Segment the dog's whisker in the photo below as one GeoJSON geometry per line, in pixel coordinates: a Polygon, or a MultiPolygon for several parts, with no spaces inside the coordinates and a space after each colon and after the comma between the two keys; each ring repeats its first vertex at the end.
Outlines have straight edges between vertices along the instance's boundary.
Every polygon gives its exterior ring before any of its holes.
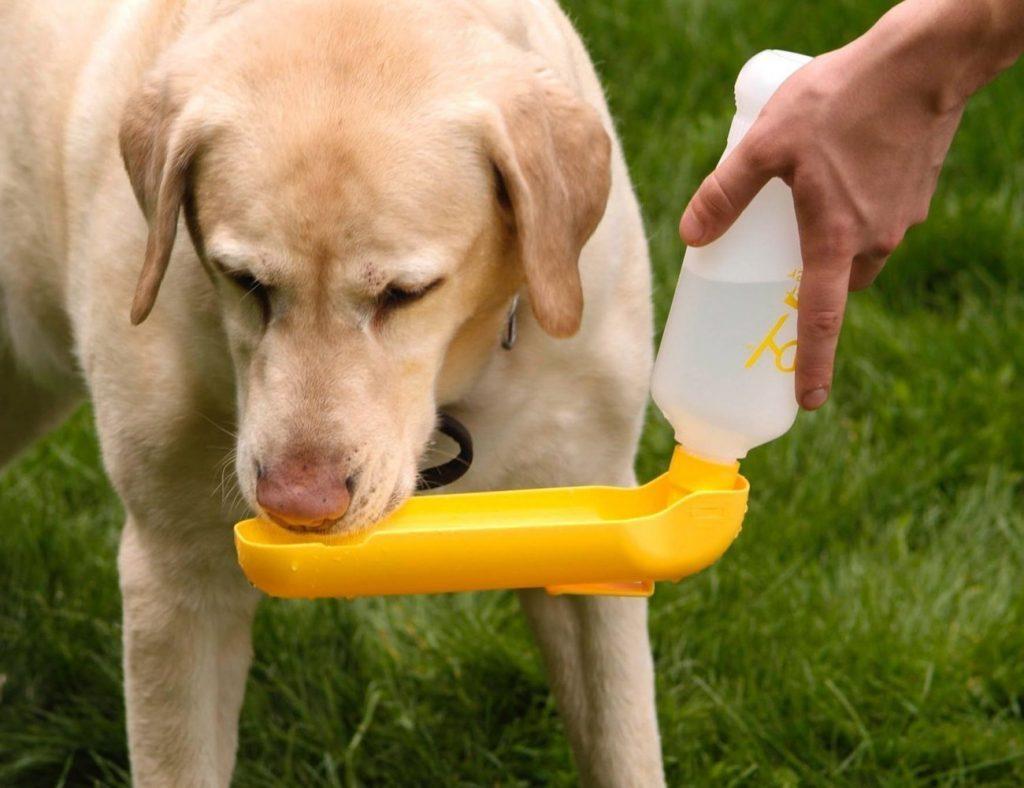
{"type": "Polygon", "coordinates": [[[196,414],[213,426],[233,439],[237,440],[237,432],[224,426],[202,412],[197,410],[196,414]]]}
{"type": "Polygon", "coordinates": [[[223,505],[232,508],[244,502],[244,497],[239,487],[237,478],[232,472],[234,463],[237,458],[237,449],[232,448],[226,452],[223,459],[219,461],[220,481],[213,491],[213,495],[219,496],[223,505]]]}

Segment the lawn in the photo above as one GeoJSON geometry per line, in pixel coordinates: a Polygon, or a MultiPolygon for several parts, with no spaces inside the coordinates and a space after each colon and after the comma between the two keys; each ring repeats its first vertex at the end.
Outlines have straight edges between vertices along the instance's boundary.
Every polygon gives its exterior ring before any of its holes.
{"type": "MultiPolygon", "coordinates": [[[[753,453],[744,466],[754,492],[743,536],[718,566],[677,586],[661,585],[651,605],[665,762],[671,785],[1024,784],[1024,517],[1022,511],[1024,367],[1024,71],[1020,67],[979,96],[965,116],[928,223],[912,232],[875,289],[852,299],[833,402],[817,415],[803,415],[791,435],[753,453]]],[[[257,617],[255,663],[243,712],[238,786],[348,785],[572,785],[575,774],[537,655],[511,594],[489,594],[347,603],[265,603],[257,617]]],[[[0,785],[123,785],[127,779],[120,683],[119,605],[114,559],[121,509],[103,476],[88,411],[83,410],[0,479],[0,785]]],[[[732,0],[572,0],[568,2],[605,80],[648,222],[654,262],[659,322],[664,319],[682,250],[674,231],[680,208],[720,151],[729,121],[732,79],[747,56],[770,46],[817,53],[839,45],[867,27],[888,4],[871,0],[802,0],[780,4],[732,0]]],[[[664,422],[652,412],[637,468],[648,479],[666,464],[672,441],[664,422]]]]}

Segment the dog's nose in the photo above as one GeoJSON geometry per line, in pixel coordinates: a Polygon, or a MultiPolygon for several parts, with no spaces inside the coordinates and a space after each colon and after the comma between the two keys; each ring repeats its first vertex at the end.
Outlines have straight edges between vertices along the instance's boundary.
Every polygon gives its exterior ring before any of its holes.
{"type": "Polygon", "coordinates": [[[268,516],[281,526],[294,530],[317,530],[329,527],[342,518],[350,505],[352,480],[340,465],[308,457],[285,458],[259,470],[256,493],[258,502],[268,516]]]}

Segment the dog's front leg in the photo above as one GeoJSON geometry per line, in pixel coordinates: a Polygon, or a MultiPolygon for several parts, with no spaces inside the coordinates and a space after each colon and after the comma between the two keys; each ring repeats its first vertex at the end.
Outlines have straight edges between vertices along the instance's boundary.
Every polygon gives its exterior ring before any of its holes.
{"type": "Polygon", "coordinates": [[[250,629],[258,597],[245,583],[236,567],[220,568],[210,560],[211,554],[224,553],[225,544],[209,545],[200,533],[188,541],[149,531],[129,517],[122,536],[119,561],[124,617],[124,662],[129,746],[135,786],[228,786],[233,768],[237,741],[237,722],[251,656],[250,629]]]}
{"type": "Polygon", "coordinates": [[[539,589],[520,592],[521,603],[538,641],[584,785],[617,788],[645,788],[664,784],[655,706],[653,668],[647,630],[647,603],[645,599],[551,596],[539,589]]]}

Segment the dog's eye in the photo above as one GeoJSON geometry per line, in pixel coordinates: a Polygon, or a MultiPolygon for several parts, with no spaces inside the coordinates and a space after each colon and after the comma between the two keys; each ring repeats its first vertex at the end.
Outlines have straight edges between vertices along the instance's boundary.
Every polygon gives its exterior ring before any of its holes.
{"type": "Polygon", "coordinates": [[[270,298],[271,288],[255,277],[251,272],[234,270],[225,272],[226,276],[236,285],[244,291],[244,297],[250,297],[255,299],[262,309],[265,321],[270,319],[270,298]]]}
{"type": "Polygon", "coordinates": [[[246,271],[233,271],[226,274],[230,279],[241,288],[248,292],[257,291],[265,286],[250,273],[246,271]]]}
{"type": "Polygon", "coordinates": [[[421,288],[409,289],[393,284],[388,286],[379,297],[379,309],[384,310],[392,310],[416,302],[438,287],[444,282],[442,277],[421,288]]]}

